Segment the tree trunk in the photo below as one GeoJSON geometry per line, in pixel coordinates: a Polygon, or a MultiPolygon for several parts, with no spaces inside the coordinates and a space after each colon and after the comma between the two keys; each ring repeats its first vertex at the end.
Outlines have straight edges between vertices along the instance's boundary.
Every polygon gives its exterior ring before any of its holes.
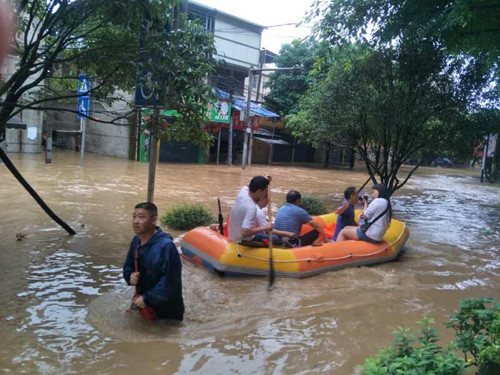
{"type": "Polygon", "coordinates": [[[332,144],[328,143],[326,148],[325,157],[324,161],[323,168],[327,169],[329,165],[330,153],[331,149],[331,145],[332,144]]]}
{"type": "Polygon", "coordinates": [[[0,157],[5,164],[5,165],[11,172],[14,176],[20,183],[29,193],[47,214],[57,223],[62,227],[72,236],[77,233],[54,213],[47,205],[37,193],[29,184],[24,178],[11,161],[6,154],[2,148],[0,148],[0,157]]]}
{"type": "Polygon", "coordinates": [[[355,160],[356,150],[353,148],[351,148],[350,151],[350,159],[349,170],[353,170],[355,165],[355,160]]]}

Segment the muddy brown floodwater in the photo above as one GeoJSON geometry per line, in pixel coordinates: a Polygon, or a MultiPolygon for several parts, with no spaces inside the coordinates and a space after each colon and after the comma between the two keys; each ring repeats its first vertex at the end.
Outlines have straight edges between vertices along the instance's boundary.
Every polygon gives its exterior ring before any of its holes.
{"type": "MultiPolygon", "coordinates": [[[[186,314],[183,324],[143,322],[123,314],[133,292],[121,279],[121,269],[132,235],[130,222],[133,205],[146,199],[147,164],[88,154],[81,171],[77,152],[55,152],[53,165],[44,165],[43,155],[12,155],[12,159],[48,204],[79,233],[71,238],[47,217],[0,163],[0,301],[1,367],[5,373],[77,374],[229,374],[357,374],[365,358],[375,354],[392,340],[392,331],[399,326],[412,326],[426,314],[436,318],[438,331],[445,343],[453,336],[442,324],[463,298],[486,296],[500,297],[500,188],[478,182],[478,171],[422,169],[393,200],[394,216],[408,223],[411,233],[405,252],[398,261],[375,266],[345,269],[302,280],[278,278],[274,291],[268,293],[265,278],[222,278],[194,265],[184,263],[183,280],[186,314]],[[16,233],[26,233],[26,239],[16,242],[16,233]]],[[[216,197],[220,197],[226,216],[240,187],[256,174],[272,174],[273,210],[277,209],[289,188],[322,196],[333,210],[341,200],[341,193],[349,185],[360,185],[365,179],[364,173],[287,167],[252,166],[243,172],[239,167],[203,165],[159,164],[155,200],[162,212],[170,206],[185,202],[200,202],[216,213],[216,197]]]]}

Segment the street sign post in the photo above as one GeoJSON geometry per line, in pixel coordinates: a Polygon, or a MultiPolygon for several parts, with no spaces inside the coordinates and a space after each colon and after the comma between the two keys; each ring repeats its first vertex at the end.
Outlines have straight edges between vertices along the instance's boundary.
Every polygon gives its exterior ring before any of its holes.
{"type": "Polygon", "coordinates": [[[148,187],[147,194],[147,202],[153,202],[154,196],[154,187],[156,166],[159,124],[159,109],[165,107],[166,101],[166,87],[165,83],[161,81],[151,67],[151,62],[152,58],[146,44],[153,36],[152,28],[153,24],[149,13],[144,18],[141,27],[139,38],[138,65],[137,79],[135,91],[135,106],[141,108],[147,107],[153,108],[152,123],[150,130],[149,165],[148,187]]]}
{"type": "Polygon", "coordinates": [[[85,134],[86,120],[90,113],[89,109],[90,105],[90,91],[91,87],[90,82],[85,74],[79,74],[78,79],[79,81],[77,91],[78,96],[77,107],[77,116],[80,120],[81,144],[80,167],[82,168],[84,163],[85,141],[85,134]]]}
{"type": "Polygon", "coordinates": [[[134,103],[136,107],[143,108],[161,108],[165,106],[165,91],[165,85],[161,83],[153,73],[151,69],[151,57],[147,46],[147,42],[152,36],[151,28],[152,22],[147,18],[145,18],[142,23],[139,38],[138,61],[137,82],[136,82],[134,103]]]}
{"type": "Polygon", "coordinates": [[[152,74],[144,69],[141,69],[138,73],[139,77],[136,83],[135,96],[135,106],[141,108],[163,108],[165,105],[165,89],[159,82],[155,80],[152,74]]]}
{"type": "Polygon", "coordinates": [[[77,118],[81,119],[85,119],[89,114],[89,108],[90,98],[88,97],[78,97],[78,105],[77,103],[78,111],[77,118]]]}

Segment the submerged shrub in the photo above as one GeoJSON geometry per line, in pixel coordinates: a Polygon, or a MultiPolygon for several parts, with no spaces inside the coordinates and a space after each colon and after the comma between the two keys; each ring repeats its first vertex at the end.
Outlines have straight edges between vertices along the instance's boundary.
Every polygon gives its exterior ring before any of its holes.
{"type": "Polygon", "coordinates": [[[303,208],[311,215],[322,215],[328,213],[324,200],[317,196],[309,194],[306,194],[302,196],[301,200],[303,208]]]}
{"type": "Polygon", "coordinates": [[[423,321],[418,323],[423,327],[414,335],[410,334],[409,329],[405,328],[401,328],[395,333],[396,339],[390,346],[384,349],[375,357],[367,359],[363,367],[365,375],[388,375],[409,374],[422,375],[426,374],[443,375],[459,375],[464,373],[466,365],[465,361],[456,355],[454,348],[444,349],[437,344],[439,338],[434,329],[429,325],[435,322],[431,318],[424,317],[423,321]]]}
{"type": "MultiPolygon", "coordinates": [[[[458,311],[450,315],[451,320],[447,323],[447,327],[451,328],[455,331],[455,335],[458,348],[462,351],[466,359],[472,357],[469,361],[474,365],[479,367],[488,366],[490,361],[495,362],[500,369],[500,303],[493,298],[483,297],[464,300],[460,301],[460,305],[458,311]]],[[[491,373],[497,374],[500,372],[496,371],[491,373]]]]}
{"type": "Polygon", "coordinates": [[[434,329],[429,326],[434,320],[427,318],[420,322],[422,329],[418,330],[415,335],[410,334],[408,328],[401,328],[396,333],[396,340],[388,347],[382,350],[377,356],[367,359],[363,367],[365,375],[386,375],[407,374],[424,375],[428,374],[441,375],[459,375],[464,373],[466,367],[475,366],[479,368],[478,375],[495,375],[500,374],[500,303],[493,298],[483,297],[460,301],[460,306],[458,311],[450,315],[451,320],[445,325],[455,331],[455,340],[448,349],[441,348],[437,343],[439,339],[434,329]],[[458,350],[463,354],[463,359],[457,356],[458,350]]]}
{"type": "Polygon", "coordinates": [[[196,227],[208,225],[216,221],[209,210],[205,208],[200,204],[184,204],[182,205],[173,207],[166,212],[160,219],[161,224],[175,230],[189,230],[196,227]]]}

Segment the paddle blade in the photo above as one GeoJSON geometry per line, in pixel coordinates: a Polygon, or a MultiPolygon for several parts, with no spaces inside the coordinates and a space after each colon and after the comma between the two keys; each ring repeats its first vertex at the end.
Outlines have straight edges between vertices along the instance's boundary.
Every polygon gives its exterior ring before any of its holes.
{"type": "Polygon", "coordinates": [[[223,218],[222,214],[220,214],[218,215],[219,231],[221,235],[224,235],[224,227],[223,218]]]}
{"type": "Polygon", "coordinates": [[[272,251],[272,247],[270,247],[269,269],[269,282],[268,289],[271,290],[275,280],[275,273],[274,268],[272,251]]]}
{"type": "Polygon", "coordinates": [[[218,206],[218,210],[219,210],[218,214],[219,230],[220,233],[223,237],[224,233],[223,222],[223,217],[221,209],[220,199],[218,198],[217,197],[218,206]]]}

